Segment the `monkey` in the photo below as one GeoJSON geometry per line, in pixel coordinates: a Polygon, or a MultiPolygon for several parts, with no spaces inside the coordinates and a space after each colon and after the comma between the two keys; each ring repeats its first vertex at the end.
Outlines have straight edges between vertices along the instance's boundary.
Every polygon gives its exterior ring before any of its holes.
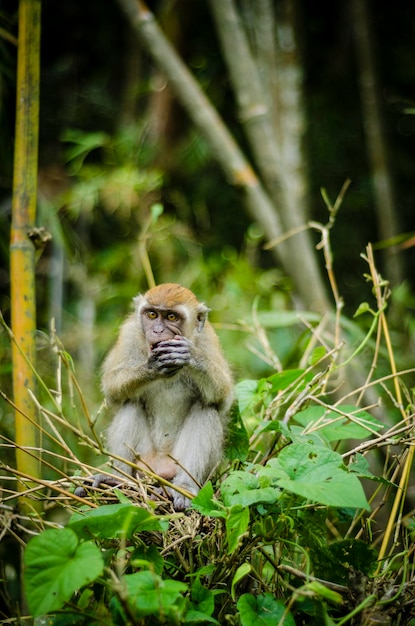
{"type": "MultiPolygon", "coordinates": [[[[195,495],[222,458],[225,434],[233,398],[233,380],[229,365],[225,359],[216,333],[207,318],[210,309],[188,289],[176,283],[161,284],[133,298],[134,310],[121,327],[117,341],[105,360],[103,365],[102,388],[107,404],[115,413],[107,432],[107,440],[109,452],[152,472],[195,495]]],[[[169,494],[177,511],[189,508],[190,500],[171,488],[169,494]]],[[[114,460],[114,468],[132,475],[131,466],[119,460],[114,460]]],[[[114,483],[114,479],[99,475],[98,482],[114,483]]]]}

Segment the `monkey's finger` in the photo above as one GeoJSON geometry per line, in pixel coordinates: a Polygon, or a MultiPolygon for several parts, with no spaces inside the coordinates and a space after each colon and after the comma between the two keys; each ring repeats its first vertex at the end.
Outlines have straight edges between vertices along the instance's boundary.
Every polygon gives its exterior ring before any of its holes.
{"type": "Polygon", "coordinates": [[[167,367],[164,366],[160,368],[159,373],[166,378],[174,376],[181,368],[182,370],[182,366],[179,366],[167,367]]]}
{"type": "Polygon", "coordinates": [[[152,350],[164,349],[168,348],[169,349],[185,349],[189,350],[192,344],[187,338],[183,337],[178,337],[175,339],[170,339],[164,340],[154,344],[152,347],[152,350]]]}
{"type": "Polygon", "coordinates": [[[151,350],[152,354],[162,354],[172,352],[177,352],[181,353],[186,352],[190,352],[188,344],[184,344],[176,342],[171,341],[167,342],[168,341],[163,341],[156,344],[151,350]]]}
{"type": "Polygon", "coordinates": [[[170,362],[173,364],[177,363],[178,364],[180,363],[185,364],[190,358],[190,353],[186,352],[180,353],[182,352],[170,352],[168,353],[163,353],[156,355],[156,360],[159,362],[164,364],[170,362]]]}

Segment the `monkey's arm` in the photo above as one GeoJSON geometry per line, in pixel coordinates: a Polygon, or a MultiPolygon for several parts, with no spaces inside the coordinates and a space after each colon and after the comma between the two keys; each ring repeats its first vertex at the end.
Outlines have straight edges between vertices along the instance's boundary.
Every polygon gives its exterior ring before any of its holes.
{"type": "Polygon", "coordinates": [[[140,324],[135,317],[131,315],[121,328],[119,337],[115,345],[108,355],[103,366],[102,387],[106,398],[110,404],[120,405],[127,401],[138,397],[146,384],[158,378],[169,378],[185,365],[189,363],[191,357],[190,348],[190,342],[183,337],[162,341],[149,348],[141,330],[140,324]]]}
{"type": "Polygon", "coordinates": [[[222,354],[218,339],[212,328],[206,325],[203,331],[203,335],[194,341],[178,335],[174,339],[162,342],[153,349],[158,362],[159,371],[167,375],[172,375],[182,368],[184,376],[191,376],[192,381],[197,385],[202,399],[206,405],[216,405],[221,412],[226,413],[229,409],[233,400],[233,384],[232,375],[228,364],[222,354]]]}
{"type": "Polygon", "coordinates": [[[122,326],[117,342],[106,358],[103,365],[102,386],[106,398],[112,405],[119,405],[139,395],[140,389],[147,383],[160,376],[157,367],[153,364],[154,359],[149,358],[148,350],[138,322],[132,315],[122,326]]]}
{"type": "Polygon", "coordinates": [[[159,342],[150,351],[143,336],[140,325],[135,317],[131,315],[121,328],[118,340],[104,362],[102,384],[104,393],[109,403],[119,405],[139,395],[146,384],[158,378],[169,378],[183,368],[184,375],[189,376],[197,386],[204,402],[208,405],[217,405],[224,413],[229,409],[233,398],[232,391],[233,387],[230,369],[222,353],[217,336],[209,324],[206,324],[201,334],[195,337],[194,341],[182,336],[159,342]]]}

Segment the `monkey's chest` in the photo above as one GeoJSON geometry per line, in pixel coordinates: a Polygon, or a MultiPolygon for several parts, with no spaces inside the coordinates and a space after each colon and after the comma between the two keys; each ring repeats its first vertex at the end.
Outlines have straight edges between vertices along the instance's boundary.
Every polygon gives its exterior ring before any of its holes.
{"type": "Polygon", "coordinates": [[[194,389],[190,386],[180,380],[164,380],[160,381],[154,381],[141,396],[140,403],[147,419],[151,425],[153,442],[157,448],[168,448],[172,442],[176,440],[177,436],[181,429],[184,422],[188,417],[192,408],[198,399],[194,389]]]}

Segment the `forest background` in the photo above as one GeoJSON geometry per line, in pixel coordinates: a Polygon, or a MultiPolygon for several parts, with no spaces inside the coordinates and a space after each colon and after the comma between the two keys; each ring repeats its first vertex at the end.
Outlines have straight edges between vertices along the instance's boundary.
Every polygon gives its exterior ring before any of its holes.
{"type": "MultiPolygon", "coordinates": [[[[49,233],[37,258],[37,369],[47,382],[55,377],[56,332],[74,363],[85,401],[94,413],[101,404],[98,379],[100,365],[135,294],[155,282],[180,281],[207,302],[237,380],[266,377],[307,363],[316,340],[334,356],[345,339],[347,348],[361,354],[358,366],[348,371],[348,385],[364,385],[363,366],[375,371],[381,350],[367,343],[376,322],[384,335],[395,388],[386,392],[389,426],[400,412],[410,433],[414,308],[412,265],[414,261],[412,136],[415,132],[412,49],[415,14],[409,2],[402,3],[397,12],[370,2],[308,3],[294,0],[225,2],[163,1],[148,4],[156,18],[131,0],[80,3],[43,1],[42,6],[40,128],[37,224],[49,233]],[[405,412],[395,374],[397,368],[406,372],[405,412]],[[383,311],[390,299],[387,321],[383,311]]],[[[7,0],[0,4],[1,135],[0,168],[0,307],[6,324],[10,322],[9,250],[15,113],[17,21],[16,4],[7,0]]],[[[4,440],[14,440],[14,414],[10,403],[12,366],[8,332],[4,324],[1,337],[2,397],[1,431],[4,440]]],[[[12,445],[3,445],[2,463],[14,464],[12,445]]],[[[405,486],[409,510],[413,507],[411,482],[405,486]]],[[[365,401],[377,403],[368,386],[365,401]]],[[[53,468],[45,469],[48,480],[54,477],[53,468]]],[[[82,449],[75,440],[72,447],[82,456],[82,449]]],[[[383,363],[377,374],[389,376],[383,363]]]]}
{"type": "MultiPolygon", "coordinates": [[[[313,261],[301,235],[288,237],[289,250],[278,246],[264,252],[263,245],[275,237],[274,224],[263,219],[258,203],[253,207],[243,184],[225,170],[203,132],[188,117],[169,82],[140,43],[120,3],[92,1],[86,6],[63,0],[58,6],[47,0],[42,3],[39,200],[38,222],[54,236],[37,264],[38,328],[48,330],[52,316],[68,350],[86,373],[95,371],[135,293],[148,287],[139,253],[140,241],[152,204],[162,204],[164,212],[149,234],[147,244],[156,281],[182,281],[210,304],[214,319],[229,323],[249,312],[257,295],[261,307],[276,310],[291,308],[293,291],[299,308],[324,312],[332,301],[322,252],[313,249],[320,239],[320,232],[309,229],[313,261]],[[317,264],[320,276],[307,275],[308,264],[317,264]],[[300,284],[308,279],[315,298],[300,284]],[[286,261],[278,260],[279,249],[286,261]]],[[[380,273],[392,283],[402,301],[405,326],[399,313],[399,330],[409,329],[413,286],[413,142],[415,119],[411,113],[415,69],[411,61],[414,18],[411,4],[405,2],[394,12],[367,3],[371,50],[362,50],[358,35],[367,28],[353,12],[353,3],[276,3],[275,25],[280,47],[269,61],[260,46],[268,36],[260,31],[261,14],[252,2],[240,2],[240,12],[253,55],[257,77],[264,80],[259,105],[273,103],[270,127],[280,135],[280,154],[275,155],[262,141],[263,158],[259,153],[260,134],[252,139],[249,128],[249,90],[230,77],[208,2],[179,1],[150,4],[166,33],[236,139],[272,200],[272,210],[282,216],[281,234],[306,226],[309,220],[326,224],[329,215],[320,191],[324,187],[333,203],[348,178],[351,182],[331,233],[338,288],[350,316],[366,297],[365,262],[359,257],[368,242],[377,243],[380,273]],[[270,88],[266,73],[272,71],[272,63],[278,63],[277,82],[270,88]]],[[[0,213],[1,250],[0,305],[7,320],[9,307],[8,247],[10,222],[15,93],[16,48],[12,40],[16,33],[16,3],[1,2],[3,36],[0,41],[2,75],[0,213]]],[[[261,369],[263,365],[243,359],[243,364],[261,369]]],[[[402,347],[409,347],[409,334],[402,340],[402,347]]]]}

